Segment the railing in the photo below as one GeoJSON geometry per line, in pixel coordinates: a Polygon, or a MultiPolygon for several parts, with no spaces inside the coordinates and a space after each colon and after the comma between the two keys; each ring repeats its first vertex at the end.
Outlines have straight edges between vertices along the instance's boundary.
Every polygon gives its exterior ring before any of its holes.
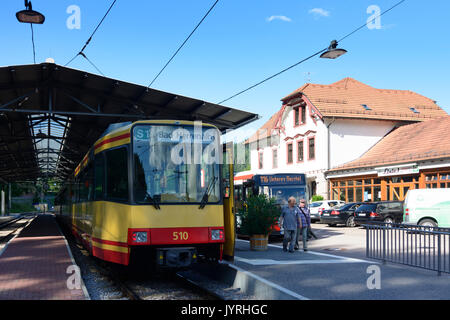
{"type": "Polygon", "coordinates": [[[366,257],[381,260],[385,263],[389,262],[401,264],[437,271],[440,276],[441,272],[450,273],[450,228],[444,228],[400,224],[380,223],[372,223],[364,225],[366,232],[366,257]]]}

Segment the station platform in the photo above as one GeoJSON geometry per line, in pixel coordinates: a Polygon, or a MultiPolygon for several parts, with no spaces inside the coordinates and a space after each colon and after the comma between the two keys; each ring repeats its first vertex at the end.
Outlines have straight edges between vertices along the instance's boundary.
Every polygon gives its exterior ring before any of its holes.
{"type": "Polygon", "coordinates": [[[3,223],[7,223],[15,218],[15,216],[0,216],[0,225],[5,224],[3,223]]]}
{"type": "Polygon", "coordinates": [[[281,245],[270,244],[267,251],[251,251],[249,241],[236,239],[234,263],[226,262],[222,265],[222,270],[210,276],[226,282],[231,286],[258,299],[277,300],[375,300],[431,299],[437,300],[450,298],[450,275],[437,276],[435,272],[407,266],[394,264],[383,264],[379,261],[368,259],[329,254],[315,249],[305,252],[301,249],[293,253],[283,252],[281,245]]]}
{"type": "Polygon", "coordinates": [[[27,227],[22,230],[19,235],[10,241],[0,254],[0,300],[84,300],[88,298],[87,291],[83,290],[83,285],[79,286],[77,280],[72,281],[74,273],[70,267],[75,264],[64,236],[61,233],[54,216],[50,214],[41,214],[36,216],[27,227]]]}

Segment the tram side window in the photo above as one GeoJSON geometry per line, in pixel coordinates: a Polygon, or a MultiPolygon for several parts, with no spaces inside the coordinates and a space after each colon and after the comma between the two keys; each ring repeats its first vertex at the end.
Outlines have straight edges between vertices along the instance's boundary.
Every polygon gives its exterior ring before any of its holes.
{"type": "Polygon", "coordinates": [[[104,158],[103,154],[100,154],[95,157],[95,200],[103,200],[104,196],[105,173],[105,165],[104,158]]]}
{"type": "Polygon", "coordinates": [[[87,187],[87,200],[89,201],[93,201],[94,191],[94,170],[93,165],[91,162],[88,166],[87,171],[85,183],[85,187],[87,187]]]}
{"type": "Polygon", "coordinates": [[[78,187],[79,185],[79,196],[78,198],[79,202],[83,202],[87,201],[87,190],[88,190],[86,186],[87,178],[86,180],[87,173],[88,172],[84,171],[80,173],[79,182],[78,187]]]}
{"type": "Polygon", "coordinates": [[[121,148],[105,152],[106,158],[106,197],[111,200],[128,201],[128,177],[127,154],[127,148],[121,148]]]}
{"type": "Polygon", "coordinates": [[[79,191],[78,193],[79,187],[78,188],[79,183],[79,179],[77,177],[72,183],[72,203],[77,203],[79,199],[79,191]]]}
{"type": "Polygon", "coordinates": [[[80,191],[80,195],[79,199],[81,202],[92,201],[93,199],[92,194],[93,196],[93,169],[92,164],[89,164],[87,168],[86,167],[80,175],[80,185],[79,183],[80,191]]]}

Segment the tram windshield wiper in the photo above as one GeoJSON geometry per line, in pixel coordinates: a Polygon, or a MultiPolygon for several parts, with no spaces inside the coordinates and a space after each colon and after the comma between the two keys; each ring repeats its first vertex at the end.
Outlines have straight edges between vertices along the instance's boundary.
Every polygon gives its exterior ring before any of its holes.
{"type": "Polygon", "coordinates": [[[208,201],[209,199],[209,195],[215,182],[217,178],[215,175],[210,181],[208,185],[208,187],[203,196],[200,204],[199,209],[203,209],[208,201]]]}
{"type": "Polygon", "coordinates": [[[146,194],[146,198],[144,198],[150,200],[150,201],[153,205],[156,208],[154,209],[160,210],[160,207],[158,202],[153,198],[152,197],[147,191],[146,194]]]}

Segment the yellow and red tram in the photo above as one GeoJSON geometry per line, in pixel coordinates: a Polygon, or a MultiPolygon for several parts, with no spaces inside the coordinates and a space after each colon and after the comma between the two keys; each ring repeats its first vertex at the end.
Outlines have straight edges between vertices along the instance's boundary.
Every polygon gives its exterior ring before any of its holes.
{"type": "MultiPolygon", "coordinates": [[[[55,210],[71,228],[72,232],[95,257],[118,264],[129,265],[133,252],[154,258],[156,264],[171,267],[185,267],[201,258],[220,260],[225,256],[232,256],[234,249],[234,227],[232,186],[233,176],[223,176],[223,156],[219,130],[213,125],[198,122],[167,120],[147,120],[123,125],[119,124],[96,141],[94,145],[78,166],[57,197],[55,210]],[[224,185],[224,181],[232,181],[230,185],[224,185]]],[[[233,170],[228,168],[227,173],[232,175],[233,170]]]]}

